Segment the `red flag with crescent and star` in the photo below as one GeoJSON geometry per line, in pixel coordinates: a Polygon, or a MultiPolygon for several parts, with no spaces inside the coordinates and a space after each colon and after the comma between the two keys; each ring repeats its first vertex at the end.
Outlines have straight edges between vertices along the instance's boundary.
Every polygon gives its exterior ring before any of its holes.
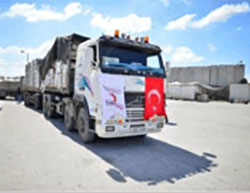
{"type": "Polygon", "coordinates": [[[163,78],[159,78],[147,77],[145,83],[145,106],[144,119],[147,120],[148,120],[155,115],[161,116],[165,116],[166,117],[165,107],[164,88],[164,80],[163,78]]]}

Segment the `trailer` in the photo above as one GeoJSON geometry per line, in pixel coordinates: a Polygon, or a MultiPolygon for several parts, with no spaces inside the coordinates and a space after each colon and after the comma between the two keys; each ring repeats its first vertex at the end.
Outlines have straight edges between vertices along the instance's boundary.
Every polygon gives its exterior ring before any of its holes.
{"type": "Polygon", "coordinates": [[[41,73],[42,64],[42,60],[40,59],[36,59],[26,65],[25,68],[25,78],[23,82],[23,89],[22,87],[23,95],[23,99],[26,106],[34,105],[36,107],[34,108],[41,109],[42,107],[42,100],[41,83],[42,83],[40,75],[41,73]]]}
{"type": "Polygon", "coordinates": [[[17,99],[18,92],[21,93],[21,83],[22,77],[18,76],[19,77],[1,77],[0,80],[0,99],[4,99],[8,96],[13,97],[16,99],[17,99]]]}
{"type": "MultiPolygon", "coordinates": [[[[119,36],[119,31],[115,31],[115,36],[108,36],[104,35],[95,40],[76,34],[56,38],[52,47],[41,62],[32,62],[32,65],[36,63],[39,74],[39,87],[27,87],[26,91],[32,92],[34,97],[26,97],[25,103],[29,104],[37,99],[43,110],[43,114],[48,118],[52,118],[63,115],[66,128],[70,131],[77,129],[83,142],[89,142],[93,141],[96,135],[103,138],[109,138],[131,136],[145,136],[149,133],[160,132],[163,127],[167,117],[165,111],[165,87],[166,71],[161,56],[161,49],[157,46],[149,43],[149,37],[133,40],[123,34],[119,36]]],[[[29,78],[34,71],[29,72],[29,64],[26,68],[26,81],[28,86],[29,78]]]]}

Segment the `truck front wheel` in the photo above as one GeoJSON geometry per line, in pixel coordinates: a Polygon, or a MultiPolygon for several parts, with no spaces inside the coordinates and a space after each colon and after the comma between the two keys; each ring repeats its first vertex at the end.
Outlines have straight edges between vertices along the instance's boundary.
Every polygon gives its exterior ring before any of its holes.
{"type": "Polygon", "coordinates": [[[89,114],[87,110],[85,109],[87,108],[81,107],[79,110],[79,112],[77,118],[77,128],[80,136],[83,141],[83,142],[87,143],[88,142],[92,142],[94,140],[95,136],[95,134],[89,131],[90,127],[89,120],[89,114]]]}

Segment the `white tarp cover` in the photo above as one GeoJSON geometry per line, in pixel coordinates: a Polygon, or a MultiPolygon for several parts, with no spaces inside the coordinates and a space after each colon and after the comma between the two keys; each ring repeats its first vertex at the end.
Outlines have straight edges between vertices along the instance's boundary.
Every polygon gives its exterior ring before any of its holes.
{"type": "Polygon", "coordinates": [[[102,100],[103,114],[102,124],[106,123],[106,121],[117,114],[121,115],[124,119],[126,116],[126,109],[124,95],[124,81],[123,77],[116,75],[101,74],[100,73],[99,78],[101,93],[102,100]]]}

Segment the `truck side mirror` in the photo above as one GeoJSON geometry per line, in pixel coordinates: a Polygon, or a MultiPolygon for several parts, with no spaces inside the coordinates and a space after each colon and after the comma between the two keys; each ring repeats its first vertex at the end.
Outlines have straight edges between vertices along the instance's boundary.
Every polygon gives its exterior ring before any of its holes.
{"type": "Polygon", "coordinates": [[[165,64],[165,68],[166,76],[168,77],[170,74],[171,69],[170,66],[170,62],[168,60],[165,64]]]}

